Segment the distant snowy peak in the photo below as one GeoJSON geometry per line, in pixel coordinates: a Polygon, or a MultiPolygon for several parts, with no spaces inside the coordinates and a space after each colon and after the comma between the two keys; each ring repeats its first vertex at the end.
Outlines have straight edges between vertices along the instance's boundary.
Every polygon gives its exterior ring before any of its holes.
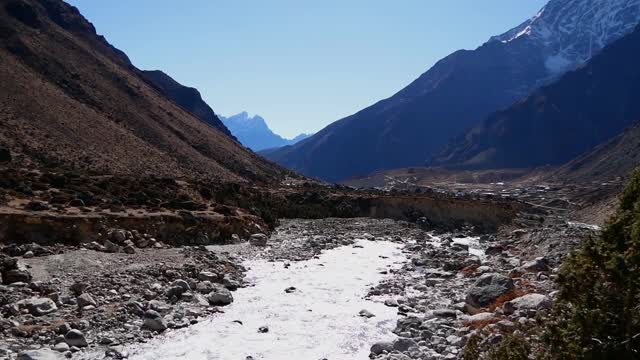
{"type": "Polygon", "coordinates": [[[541,47],[546,54],[545,64],[548,71],[553,74],[559,74],[588,60],[596,53],[608,44],[626,34],[630,33],[640,22],[640,0],[552,0],[531,19],[501,35],[493,37],[492,40],[508,43],[525,37],[535,45],[541,47]]]}
{"type": "Polygon", "coordinates": [[[256,151],[280,147],[294,144],[310,136],[306,134],[301,134],[292,139],[286,139],[275,133],[270,129],[264,118],[258,115],[250,116],[246,111],[229,117],[220,117],[221,120],[233,135],[244,145],[256,151]]]}

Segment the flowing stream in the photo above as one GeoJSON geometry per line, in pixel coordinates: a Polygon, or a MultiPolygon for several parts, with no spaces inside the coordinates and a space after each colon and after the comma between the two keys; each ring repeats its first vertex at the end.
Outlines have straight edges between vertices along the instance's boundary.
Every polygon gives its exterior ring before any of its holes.
{"type": "Polygon", "coordinates": [[[247,280],[254,285],[234,292],[234,303],[223,308],[224,313],[188,328],[170,332],[145,344],[133,346],[128,349],[131,359],[139,360],[164,359],[215,360],[246,359],[249,355],[254,359],[282,360],[289,359],[366,359],[371,345],[378,341],[395,339],[392,331],[396,326],[397,310],[383,305],[384,298],[364,299],[371,285],[375,285],[386,276],[382,271],[400,267],[407,260],[400,250],[400,245],[389,242],[360,240],[353,246],[346,246],[326,251],[316,259],[300,262],[292,262],[289,268],[285,270],[284,263],[261,260],[247,261],[247,280]],[[371,318],[359,317],[358,313],[365,308],[376,316],[371,318]],[[268,333],[262,333],[257,330],[264,326],[268,327],[268,333]],[[285,289],[293,286],[297,290],[286,294],[285,289]]]}

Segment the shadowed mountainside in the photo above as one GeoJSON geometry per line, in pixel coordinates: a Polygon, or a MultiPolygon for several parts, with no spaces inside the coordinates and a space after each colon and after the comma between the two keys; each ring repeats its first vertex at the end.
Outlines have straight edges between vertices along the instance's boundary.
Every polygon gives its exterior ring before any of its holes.
{"type": "Polygon", "coordinates": [[[149,81],[169,98],[179,105],[210,125],[229,136],[233,136],[230,132],[211,108],[202,98],[201,95],[197,89],[185,86],[179,83],[165,73],[159,70],[154,70],[150,71],[141,71],[149,81]]]}
{"type": "Polygon", "coordinates": [[[493,114],[462,136],[454,140],[444,152],[434,160],[434,164],[463,168],[486,169],[490,168],[531,167],[562,164],[621,133],[624,129],[640,119],[640,69],[637,65],[640,61],[640,28],[610,45],[583,67],[567,74],[558,81],[535,92],[524,100],[505,110],[493,114]]]}
{"type": "Polygon", "coordinates": [[[75,8],[59,0],[7,0],[0,4],[0,124],[0,144],[10,149],[21,161],[39,166],[59,166],[102,173],[168,176],[208,177],[231,181],[251,180],[272,182],[282,177],[286,171],[254,154],[220,131],[206,124],[170,100],[148,83],[122,52],[111,46],[75,8]]]}

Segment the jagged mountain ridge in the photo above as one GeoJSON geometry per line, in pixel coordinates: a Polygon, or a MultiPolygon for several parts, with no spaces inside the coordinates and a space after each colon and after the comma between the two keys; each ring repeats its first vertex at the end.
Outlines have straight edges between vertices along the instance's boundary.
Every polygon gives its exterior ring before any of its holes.
{"type": "Polygon", "coordinates": [[[501,35],[492,38],[492,40],[507,43],[522,37],[528,37],[533,45],[544,49],[546,56],[545,65],[551,74],[561,73],[587,61],[599,50],[614,40],[632,31],[637,23],[640,12],[640,0],[552,0],[535,16],[521,25],[501,35]]]}
{"type": "Polygon", "coordinates": [[[605,42],[610,42],[637,24],[640,17],[640,2],[636,0],[552,0],[536,17],[504,34],[493,38],[475,50],[460,50],[444,58],[408,86],[392,96],[354,114],[331,124],[305,141],[268,153],[267,157],[285,166],[308,175],[336,181],[381,170],[421,165],[444,148],[448,141],[492,113],[509,106],[535,89],[552,81],[569,69],[579,65],[584,61],[584,35],[588,30],[577,32],[575,38],[565,37],[569,22],[581,29],[598,29],[600,41],[589,41],[589,54],[596,54],[605,42]],[[564,55],[564,67],[559,67],[552,61],[558,53],[564,55]],[[549,39],[558,38],[557,42],[542,41],[540,34],[556,31],[549,39]],[[596,15],[592,15],[594,7],[600,10],[596,15]]]}
{"type": "Polygon", "coordinates": [[[301,134],[291,139],[286,139],[279,135],[274,133],[268,126],[264,118],[258,115],[250,116],[246,111],[229,117],[221,117],[222,122],[241,143],[254,151],[260,151],[294,144],[310,136],[306,134],[301,134]]]}
{"type": "Polygon", "coordinates": [[[72,169],[98,173],[145,176],[198,177],[216,178],[229,181],[277,181],[288,172],[258,156],[218,130],[206,124],[168,98],[148,82],[123,53],[110,45],[80,13],[78,9],[59,0],[8,0],[0,2],[0,134],[0,145],[10,149],[24,164],[31,163],[36,167],[62,166],[72,169]]]}
{"type": "Polygon", "coordinates": [[[640,28],[611,44],[582,67],[566,74],[557,81],[536,91],[525,99],[509,108],[491,115],[464,134],[452,141],[445,151],[434,160],[433,164],[451,167],[473,169],[521,168],[562,164],[621,133],[625,128],[640,120],[640,67],[640,28]]]}
{"type": "Polygon", "coordinates": [[[154,86],[179,105],[186,109],[206,123],[210,125],[229,136],[232,137],[231,133],[225,126],[211,108],[202,98],[198,90],[194,88],[185,86],[179,83],[165,73],[159,70],[153,70],[151,71],[142,71],[143,76],[150,81],[154,86]]]}

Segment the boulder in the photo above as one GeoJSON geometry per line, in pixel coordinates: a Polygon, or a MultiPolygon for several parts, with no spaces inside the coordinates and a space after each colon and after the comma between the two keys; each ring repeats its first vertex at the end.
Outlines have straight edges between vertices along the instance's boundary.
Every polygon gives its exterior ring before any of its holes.
{"type": "Polygon", "coordinates": [[[258,246],[266,246],[268,241],[268,236],[264,234],[260,233],[256,234],[251,235],[249,241],[251,245],[258,246]]]}
{"type": "Polygon", "coordinates": [[[104,243],[104,247],[106,252],[111,253],[116,253],[120,252],[120,246],[108,240],[107,239],[104,243]]]}
{"type": "Polygon", "coordinates": [[[199,292],[205,294],[207,294],[213,291],[215,287],[211,281],[202,281],[197,284],[196,289],[199,292]]]}
{"type": "Polygon", "coordinates": [[[82,308],[86,306],[94,306],[94,308],[97,304],[96,302],[90,294],[86,293],[84,293],[77,297],[77,304],[79,308],[82,308]]]}
{"type": "Polygon", "coordinates": [[[35,316],[40,316],[48,314],[57,311],[57,307],[54,301],[48,298],[41,298],[34,297],[34,298],[24,299],[15,303],[21,309],[26,309],[31,314],[35,316]]]}
{"type": "Polygon", "coordinates": [[[64,359],[64,356],[54,351],[47,349],[41,349],[39,350],[32,350],[26,351],[19,353],[16,359],[19,360],[59,360],[64,359]]]}
{"type": "Polygon", "coordinates": [[[219,286],[215,286],[213,291],[207,295],[207,299],[211,305],[218,306],[223,306],[231,304],[233,301],[233,296],[229,290],[223,287],[219,286]]]}
{"type": "Polygon", "coordinates": [[[143,326],[148,329],[154,331],[161,332],[167,329],[167,325],[161,314],[153,310],[147,310],[144,314],[144,321],[143,326]]]}
{"type": "Polygon", "coordinates": [[[394,346],[392,342],[377,342],[371,347],[370,352],[376,355],[379,355],[386,351],[386,352],[390,352],[394,350],[394,346]]]}
{"type": "Polygon", "coordinates": [[[126,232],[123,230],[113,230],[115,231],[111,232],[111,237],[110,235],[111,240],[117,244],[121,244],[127,239],[126,232]]]}
{"type": "Polygon", "coordinates": [[[494,318],[494,314],[492,313],[487,312],[483,312],[470,316],[465,317],[465,321],[471,325],[476,325],[480,323],[489,322],[493,320],[494,318]]]}
{"type": "Polygon", "coordinates": [[[550,307],[552,303],[550,299],[546,296],[541,294],[529,294],[522,296],[505,303],[505,307],[511,306],[515,309],[520,310],[536,310],[545,309],[550,307]]]}
{"type": "Polygon", "coordinates": [[[402,352],[408,351],[410,348],[419,346],[416,343],[413,339],[400,337],[393,342],[393,349],[402,352]]]}
{"type": "Polygon", "coordinates": [[[28,271],[24,269],[20,269],[16,268],[16,269],[9,270],[2,273],[2,280],[5,285],[21,282],[23,283],[27,283],[31,281],[31,275],[28,271]]]}
{"type": "Polygon", "coordinates": [[[546,258],[542,257],[540,257],[528,262],[527,262],[520,267],[521,271],[528,272],[545,272],[549,271],[549,267],[546,258]]]}
{"type": "Polygon", "coordinates": [[[495,273],[483,274],[473,285],[473,287],[468,292],[466,298],[466,303],[476,308],[484,307],[492,304],[499,297],[514,289],[514,284],[512,279],[503,275],[495,273]]]}
{"type": "Polygon", "coordinates": [[[198,279],[202,281],[217,282],[218,278],[218,275],[212,272],[203,271],[198,274],[198,279]]]}
{"type": "Polygon", "coordinates": [[[81,347],[86,347],[89,345],[88,344],[83,333],[80,330],[74,329],[66,333],[64,337],[65,342],[70,346],[81,347]]]}

